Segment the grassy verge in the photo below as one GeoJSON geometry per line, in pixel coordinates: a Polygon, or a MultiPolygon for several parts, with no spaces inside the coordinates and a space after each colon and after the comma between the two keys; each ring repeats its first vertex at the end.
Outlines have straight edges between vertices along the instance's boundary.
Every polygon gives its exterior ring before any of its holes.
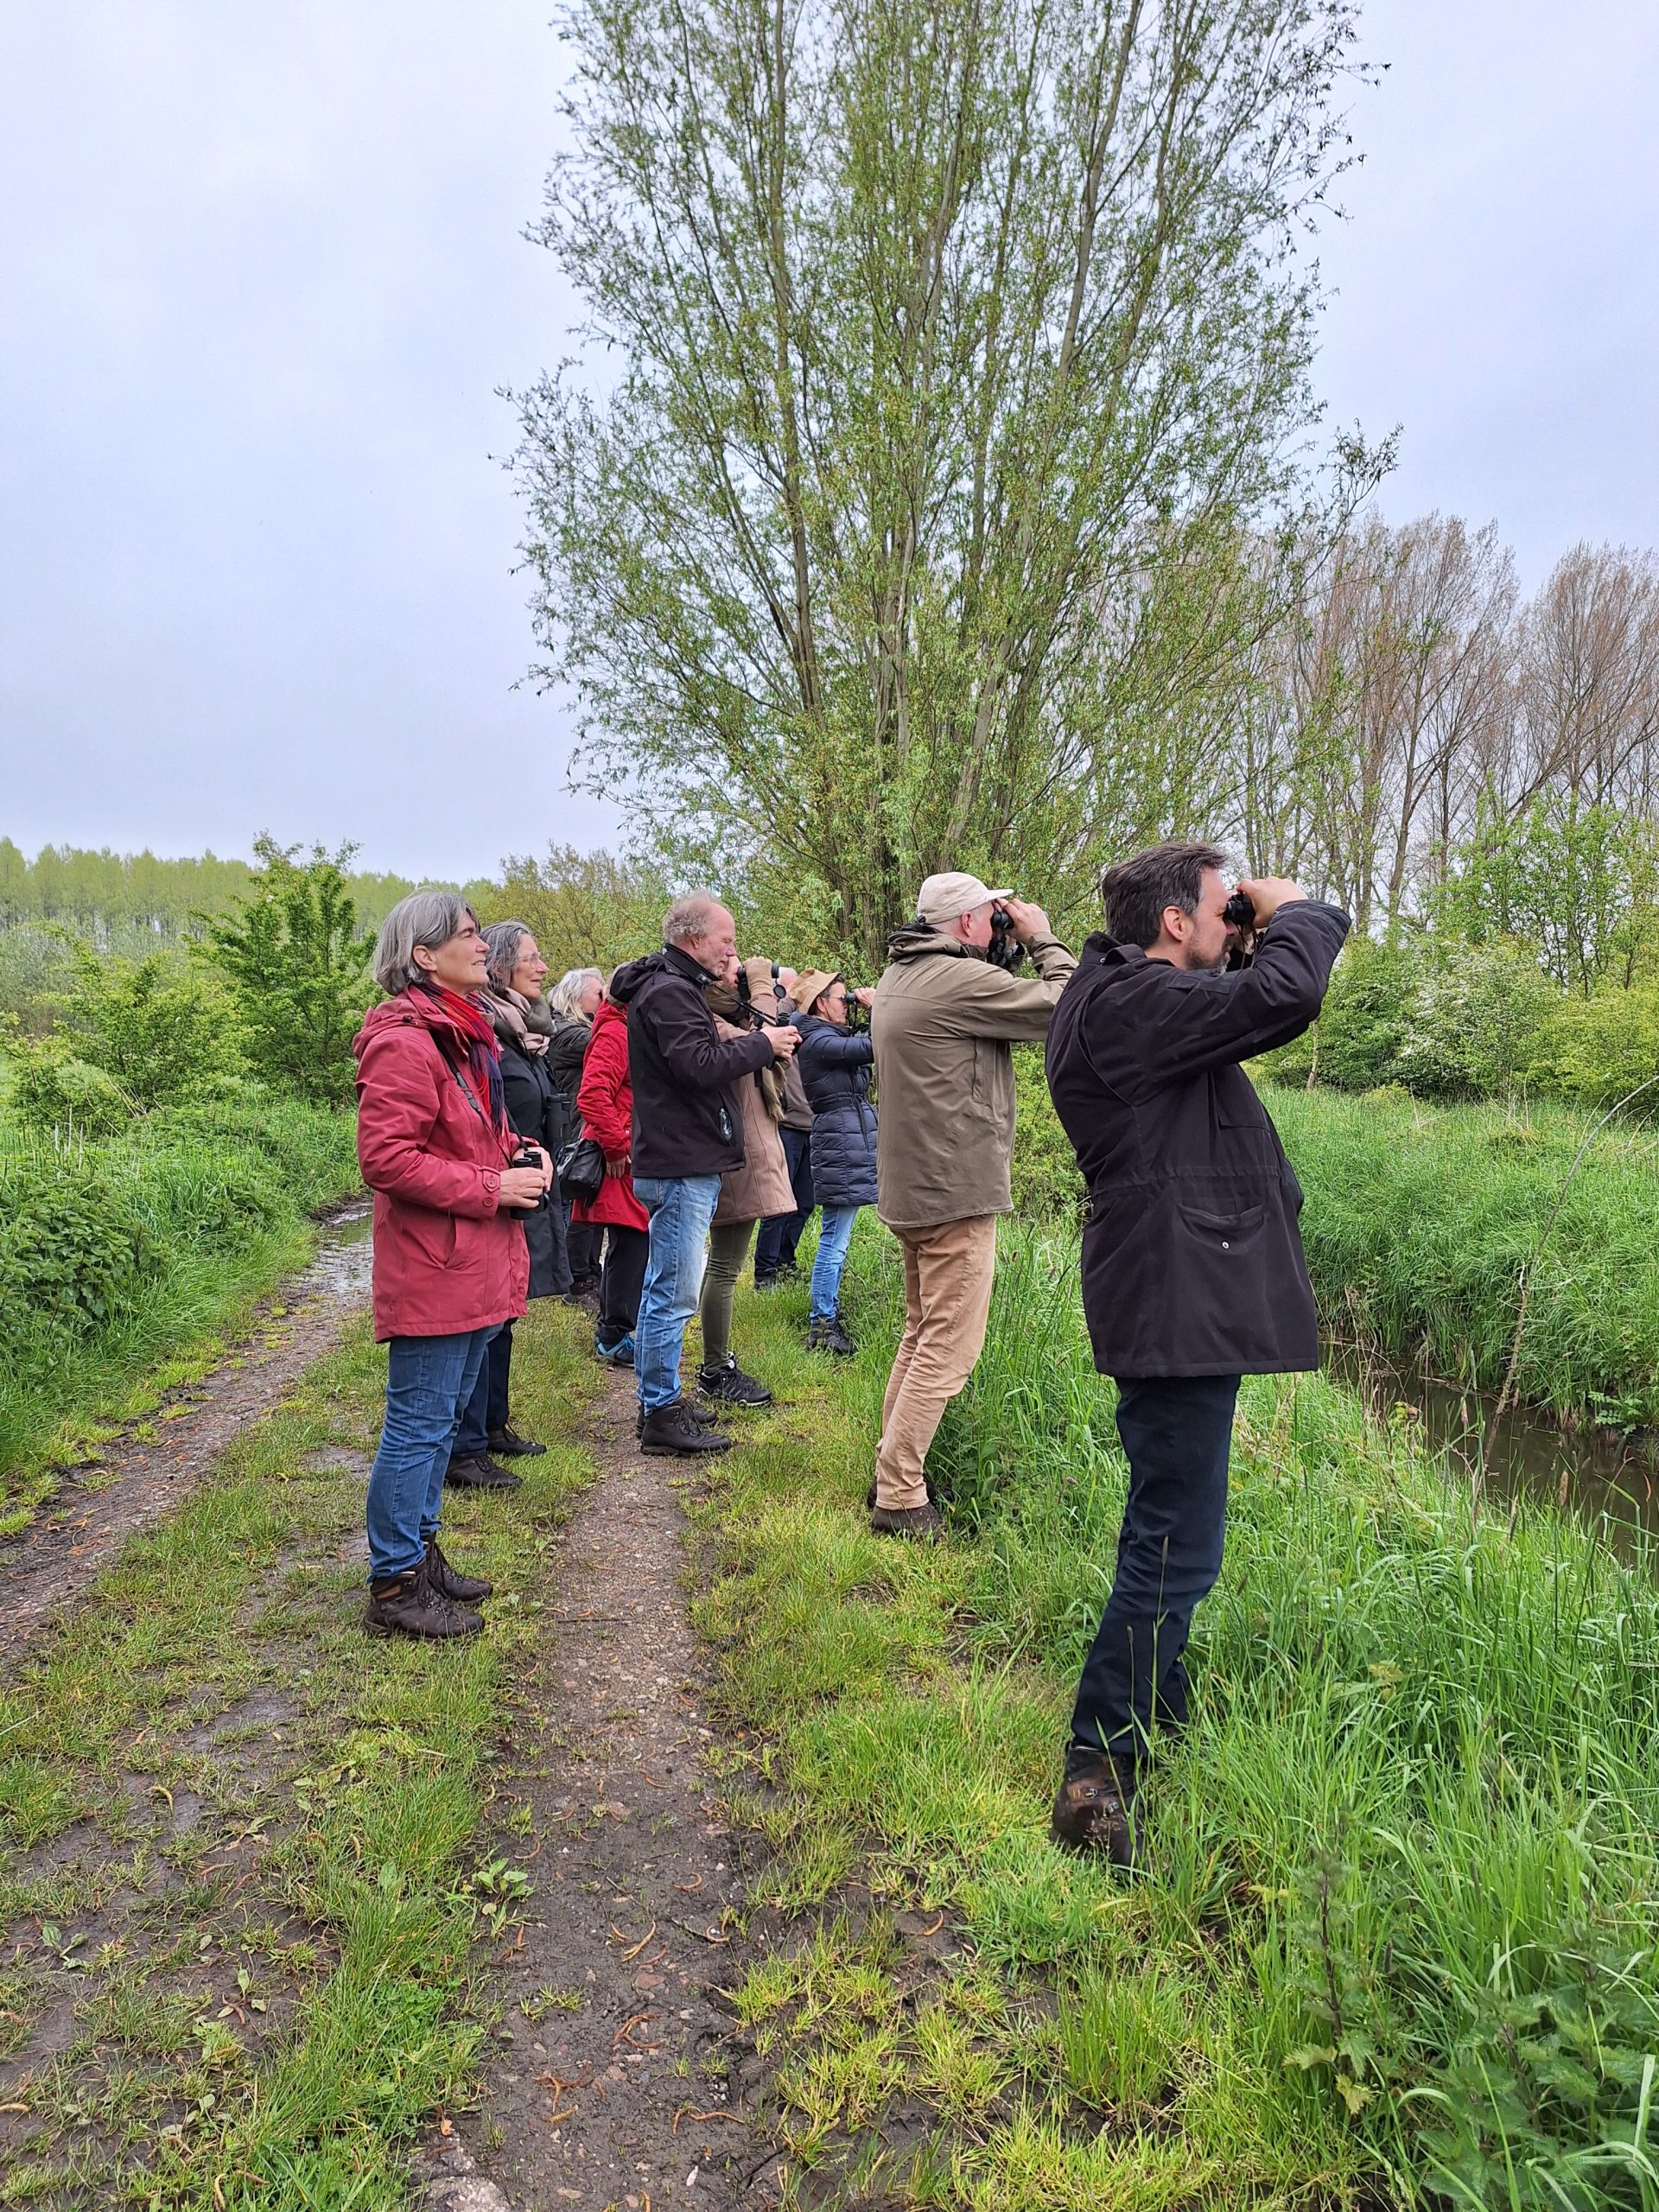
{"type": "MultiPolygon", "coordinates": [[[[1302,1229],[1313,1277],[1334,1326],[1372,1334],[1393,1357],[1492,1389],[1503,1382],[1517,1320],[1518,1284],[1560,1196],[1592,1118],[1563,1108],[1426,1107],[1399,1093],[1360,1096],[1274,1088],[1267,1100],[1307,1195],[1302,1229]]],[[[1649,1129],[1608,1128],[1586,1152],[1534,1268],[1516,1374],[1521,1397],[1570,1420],[1589,1417],[1629,1427],[1659,1422],[1659,1136],[1649,1129]]]]}
{"type": "Polygon", "coordinates": [[[358,1188],[353,1119],[272,1100],[151,1115],[130,1137],[66,1145],[0,1127],[0,1319],[10,1355],[0,1375],[0,1536],[22,1528],[52,1488],[56,1472],[95,1452],[111,1423],[151,1409],[166,1391],[200,1373],[283,1272],[304,1259],[315,1241],[308,1212],[358,1188]]]}
{"type": "Polygon", "coordinates": [[[721,1463],[709,1506],[722,1570],[702,1605],[734,1709],[775,1738],[753,1812],[779,1850],[769,1883],[781,1905],[819,1909],[817,1938],[752,1972],[739,2001],[780,2069],[785,2127],[803,2164],[840,2159],[856,2200],[1048,2212],[1058,2208],[1274,2205],[1654,2206],[1659,2200],[1652,2128],[1659,2016],[1654,1728],[1659,1719],[1659,1589],[1552,1515],[1485,1516],[1395,1436],[1368,1428],[1356,1399],[1316,1376],[1249,1382],[1241,1408],[1228,1567],[1194,1633],[1198,1709],[1185,1740],[1165,1750],[1149,1795],[1148,1872],[1124,1885],[1054,1851],[1045,1831],[1075,1674],[1107,1586],[1122,1490],[1109,1389],[1090,1370],[1076,1300],[1074,1241],[1014,1229],[1006,1236],[989,1347],[935,1452],[952,1492],[953,1541],[932,1554],[872,1538],[861,1510],[897,1306],[892,1254],[867,1220],[847,1301],[867,1349],[846,1369],[804,1357],[800,1293],[746,1300],[737,1319],[741,1355],[791,1397],[753,1451],[721,1463]]]}
{"type": "MultiPolygon", "coordinates": [[[[1494,1390],[1504,1381],[1517,1323],[1522,1270],[1531,1269],[1516,1379],[1521,1399],[1570,1423],[1587,1420],[1618,1427],[1659,1426],[1659,1135],[1650,1126],[1613,1125],[1594,1138],[1540,1249],[1539,1244],[1594,1117],[1560,1105],[1429,1106],[1395,1089],[1362,1095],[1267,1085],[1263,1093],[1307,1197],[1301,1226],[1312,1277],[1332,1332],[1370,1339],[1398,1363],[1494,1390]]],[[[1014,1185],[1022,1212],[1076,1221],[1083,1191],[1033,1049],[1018,1055],[1020,1122],[1014,1185]]]]}
{"type": "Polygon", "coordinates": [[[475,1841],[490,1787],[487,1763],[524,1648],[537,1633],[546,1559],[568,1501],[591,1471],[574,1431],[594,1378],[585,1318],[544,1302],[519,1329],[515,1409],[552,1447],[510,1501],[467,1497],[446,1511],[446,1536],[457,1559],[495,1579],[487,1635],[456,1650],[368,1639],[360,1630],[362,1484],[378,1427],[385,1363],[361,1325],[275,1415],[245,1435],[167,1526],[131,1543],[73,1624],[0,1700],[0,2203],[374,2212],[405,2202],[404,2162],[416,2126],[465,2094],[492,1998],[469,1979],[468,1947],[478,1933],[506,1935],[526,1879],[475,1841]]]}

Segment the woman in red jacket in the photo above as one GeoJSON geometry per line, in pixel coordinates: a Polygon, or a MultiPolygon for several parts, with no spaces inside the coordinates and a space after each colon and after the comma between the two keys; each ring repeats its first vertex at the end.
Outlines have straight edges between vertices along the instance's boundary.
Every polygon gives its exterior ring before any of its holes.
{"type": "Polygon", "coordinates": [[[595,1010],[576,1099],[585,1134],[598,1142],[606,1158],[606,1180],[594,1200],[574,1204],[572,1219],[604,1225],[607,1236],[601,1271],[600,1309],[594,1351],[601,1360],[618,1367],[633,1367],[633,1341],[648,1249],[649,1216],[633,1193],[631,1173],[632,1096],[629,1071],[626,1016],[607,994],[595,1010]]]}
{"type": "Polygon", "coordinates": [[[382,926],[375,957],[375,980],[391,996],[370,1011],[356,1039],[359,1154],[364,1180],[374,1192],[372,1291],[376,1338],[390,1344],[385,1422],[367,1491],[371,1630],[438,1638],[477,1632],[482,1619],[467,1604],[489,1596],[490,1584],[453,1569],[438,1544],[441,1497],[453,1438],[495,1328],[525,1312],[529,1255],[518,1212],[533,1209],[546,1190],[552,1166],[512,1167],[519,1141],[507,1123],[493,1028],[474,995],[486,982],[486,946],[470,907],[454,893],[427,890],[401,900],[382,926]]]}

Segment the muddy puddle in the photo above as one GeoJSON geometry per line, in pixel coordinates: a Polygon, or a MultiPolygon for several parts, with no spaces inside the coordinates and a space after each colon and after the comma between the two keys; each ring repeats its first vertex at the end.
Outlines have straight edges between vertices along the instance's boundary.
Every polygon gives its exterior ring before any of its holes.
{"type": "Polygon", "coordinates": [[[1415,1420],[1427,1445],[1443,1458],[1449,1478],[1464,1489],[1479,1484],[1492,1500],[1506,1502],[1517,1496],[1559,1505],[1592,1524],[1605,1525],[1617,1547],[1628,1554],[1641,1548],[1643,1538],[1659,1539],[1659,1432],[1643,1431],[1630,1435],[1590,1427],[1571,1432],[1526,1408],[1496,1414],[1496,1394],[1456,1385],[1394,1365],[1365,1349],[1344,1344],[1325,1346],[1325,1371],[1363,1394],[1374,1417],[1383,1423],[1403,1415],[1415,1420]]]}

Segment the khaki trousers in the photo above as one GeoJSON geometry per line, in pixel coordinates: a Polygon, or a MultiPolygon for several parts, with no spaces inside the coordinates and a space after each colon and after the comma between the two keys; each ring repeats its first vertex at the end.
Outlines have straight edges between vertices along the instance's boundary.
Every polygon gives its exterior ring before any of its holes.
{"type": "Polygon", "coordinates": [[[917,1507],[927,1502],[924,1463],[947,1403],[964,1387],[983,1345],[991,1298],[995,1259],[996,1216],[990,1215],[928,1227],[895,1230],[904,1254],[906,1319],[885,1394],[876,1465],[877,1504],[891,1510],[917,1507]]]}

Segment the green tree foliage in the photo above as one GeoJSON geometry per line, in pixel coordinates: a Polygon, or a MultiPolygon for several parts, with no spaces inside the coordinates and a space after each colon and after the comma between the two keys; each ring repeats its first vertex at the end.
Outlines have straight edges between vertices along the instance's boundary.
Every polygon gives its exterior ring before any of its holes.
{"type": "Polygon", "coordinates": [[[1518,814],[1507,819],[1487,809],[1473,836],[1457,858],[1440,903],[1445,921],[1473,940],[1503,934],[1531,943],[1540,962],[1562,988],[1586,997],[1603,986],[1627,987],[1659,956],[1659,825],[1629,808],[1586,801],[1569,790],[1541,791],[1518,814]]]}
{"type": "Polygon", "coordinates": [[[41,1048],[47,1060],[67,1048],[73,1056],[103,1072],[138,1107],[143,1109],[199,1096],[219,1078],[240,1073],[245,1065],[236,1009],[219,981],[181,966],[178,957],[155,953],[137,963],[100,961],[83,948],[76,990],[64,1007],[60,1035],[41,1048]]]}
{"type": "Polygon", "coordinates": [[[355,907],[344,872],[353,849],[346,846],[332,855],[318,845],[302,860],[300,847],[283,848],[264,835],[254,846],[263,868],[232,916],[208,923],[203,952],[232,980],[248,1064],[271,1087],[319,1103],[344,1104],[352,1097],[353,1066],[349,1044],[373,989],[368,975],[374,936],[359,931],[355,907]]]}
{"type": "Polygon", "coordinates": [[[602,404],[563,373],[524,397],[520,454],[548,673],[575,683],[590,710],[589,780],[644,791],[678,856],[771,907],[779,887],[820,937],[874,960],[928,868],[965,864],[1050,887],[1082,880],[1106,827],[1128,835],[1168,817],[1171,745],[1263,618],[1240,531],[1296,496],[1287,453],[1307,420],[1313,279],[1289,247],[1345,144],[1330,105],[1354,27],[1348,0],[1221,0],[1203,8],[983,6],[982,0],[859,0],[843,8],[756,0],[575,0],[566,21],[580,67],[542,235],[593,308],[594,336],[623,348],[623,372],[602,404]]]}
{"type": "MultiPolygon", "coordinates": [[[[55,924],[94,943],[99,949],[137,956],[152,945],[201,938],[207,917],[225,915],[250,891],[257,869],[245,860],[219,858],[210,851],[198,857],[159,858],[146,849],[136,855],[60,846],[44,846],[31,862],[11,839],[0,836],[0,933],[39,923],[55,924]]],[[[347,883],[364,925],[377,926],[392,906],[416,886],[398,875],[353,873],[347,883]]]]}
{"type": "Polygon", "coordinates": [[[661,918],[673,894],[666,877],[647,862],[619,859],[604,851],[584,855],[568,846],[550,845],[544,859],[511,855],[504,863],[501,882],[473,887],[476,907],[483,922],[515,918],[529,925],[556,978],[563,969],[580,966],[609,967],[659,945],[661,918]]]}

